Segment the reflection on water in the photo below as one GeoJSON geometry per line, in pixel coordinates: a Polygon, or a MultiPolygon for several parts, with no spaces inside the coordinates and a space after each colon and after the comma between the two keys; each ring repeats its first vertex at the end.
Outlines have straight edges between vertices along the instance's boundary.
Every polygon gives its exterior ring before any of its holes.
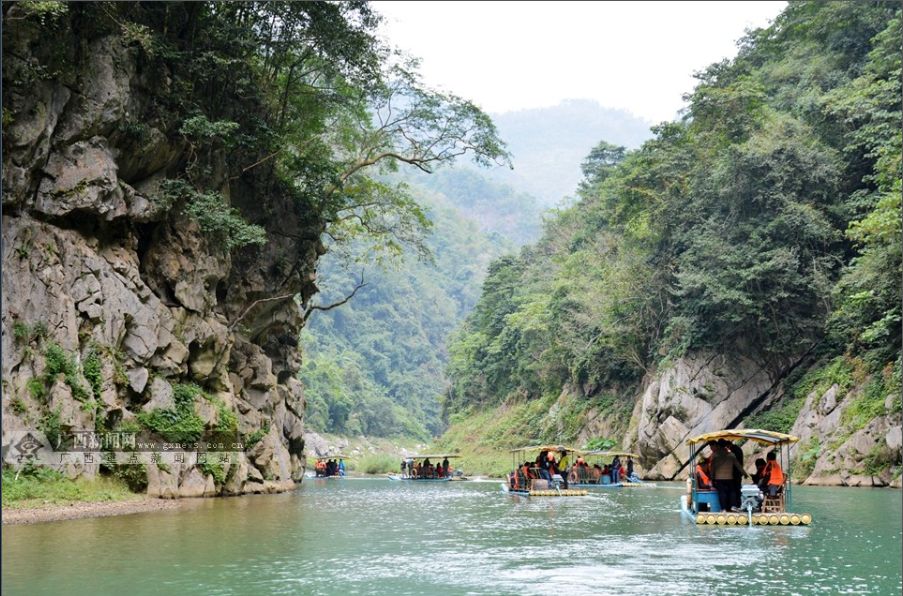
{"type": "Polygon", "coordinates": [[[554,590],[570,594],[667,594],[856,593],[899,594],[901,589],[901,497],[900,491],[804,487],[794,490],[795,509],[814,514],[811,527],[699,527],[680,518],[677,502],[683,485],[660,483],[658,487],[599,491],[588,497],[533,499],[502,495],[497,483],[418,484],[377,479],[308,481],[293,494],[196,501],[187,510],[3,528],[2,581],[4,594],[162,594],[175,593],[242,594],[547,594],[554,590]]]}

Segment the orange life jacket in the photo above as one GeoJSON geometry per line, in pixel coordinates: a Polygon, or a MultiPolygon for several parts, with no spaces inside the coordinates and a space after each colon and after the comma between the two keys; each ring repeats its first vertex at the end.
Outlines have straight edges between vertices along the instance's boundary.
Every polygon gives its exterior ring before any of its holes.
{"type": "Polygon", "coordinates": [[[706,473],[702,465],[697,464],[696,468],[697,482],[697,488],[706,488],[711,486],[711,482],[709,477],[706,473]]]}
{"type": "Polygon", "coordinates": [[[784,481],[784,476],[781,467],[775,460],[767,462],[763,476],[767,479],[767,485],[783,485],[784,481]]]}

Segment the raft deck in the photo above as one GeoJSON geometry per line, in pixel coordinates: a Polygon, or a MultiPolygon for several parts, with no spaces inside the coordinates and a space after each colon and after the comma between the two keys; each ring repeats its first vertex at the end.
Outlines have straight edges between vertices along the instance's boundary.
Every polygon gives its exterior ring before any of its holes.
{"type": "Polygon", "coordinates": [[[751,520],[752,525],[777,525],[788,526],[809,525],[812,521],[812,516],[807,513],[790,513],[786,512],[776,513],[753,513],[750,518],[749,513],[729,512],[704,512],[695,514],[695,522],[699,525],[727,525],[748,526],[751,520]]]}

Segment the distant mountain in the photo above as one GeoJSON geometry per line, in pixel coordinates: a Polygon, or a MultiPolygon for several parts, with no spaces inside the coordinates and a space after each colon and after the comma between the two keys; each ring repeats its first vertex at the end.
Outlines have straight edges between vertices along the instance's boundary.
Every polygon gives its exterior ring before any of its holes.
{"type": "MultiPolygon", "coordinates": [[[[427,241],[434,259],[421,261],[412,250],[388,267],[367,266],[366,285],[347,305],[313,315],[302,335],[305,358],[301,373],[306,390],[307,408],[306,425],[314,430],[353,435],[385,436],[404,435],[425,439],[442,431],[439,396],[446,391],[447,338],[476,304],[490,261],[538,237],[540,214],[534,198],[482,178],[478,171],[456,170],[427,175],[405,176],[413,195],[427,210],[435,226],[427,241]]],[[[333,303],[344,297],[359,279],[360,272],[331,251],[319,260],[320,304],[333,303]]],[[[366,254],[357,260],[367,262],[366,254]]]]}
{"type": "Polygon", "coordinates": [[[459,166],[451,169],[443,169],[431,174],[416,172],[406,174],[403,178],[412,184],[442,195],[447,206],[455,209],[461,217],[474,223],[483,234],[501,236],[512,248],[536,241],[539,237],[543,207],[533,195],[499,181],[484,169],[476,170],[466,166],[459,166]]]}
{"type": "Polygon", "coordinates": [[[544,206],[555,206],[565,197],[572,194],[582,177],[580,165],[592,148],[601,140],[631,148],[638,148],[646,139],[651,138],[650,123],[624,110],[603,107],[593,100],[567,100],[554,107],[529,109],[492,115],[502,138],[506,141],[513,156],[514,170],[494,168],[486,173],[489,177],[537,197],[544,206]]]}

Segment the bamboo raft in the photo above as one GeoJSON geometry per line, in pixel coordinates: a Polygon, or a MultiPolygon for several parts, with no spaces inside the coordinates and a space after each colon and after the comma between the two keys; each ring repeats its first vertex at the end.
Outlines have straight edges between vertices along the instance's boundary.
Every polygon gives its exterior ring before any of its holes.
{"type": "MultiPolygon", "coordinates": [[[[787,526],[810,525],[813,516],[807,513],[800,514],[783,512],[781,513],[752,513],[751,518],[752,525],[780,525],[787,526]]],[[[750,516],[746,513],[733,513],[719,512],[717,513],[700,513],[696,515],[696,524],[701,525],[730,525],[747,526],[750,522],[750,516]]]]}
{"type": "Polygon", "coordinates": [[[584,496],[588,496],[588,491],[584,489],[563,489],[559,490],[550,489],[546,490],[529,490],[529,496],[534,497],[553,497],[584,496]]]}

